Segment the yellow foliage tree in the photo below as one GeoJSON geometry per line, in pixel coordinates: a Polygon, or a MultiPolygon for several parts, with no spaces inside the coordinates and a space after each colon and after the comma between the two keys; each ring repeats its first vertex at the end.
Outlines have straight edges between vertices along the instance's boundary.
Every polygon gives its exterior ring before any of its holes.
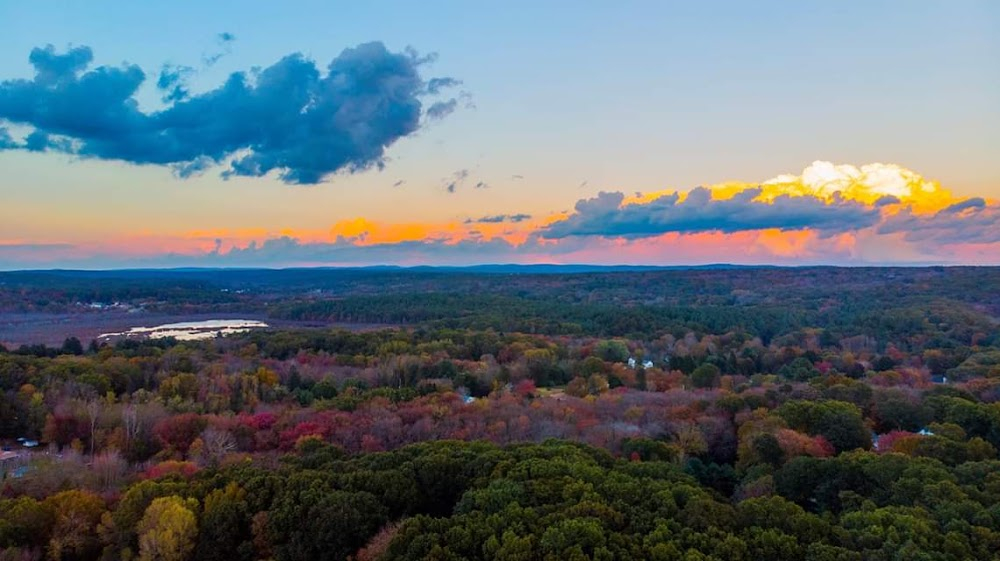
{"type": "Polygon", "coordinates": [[[92,492],[77,490],[68,490],[49,497],[42,504],[55,513],[55,521],[48,547],[49,558],[55,561],[77,558],[82,559],[90,558],[99,553],[99,545],[97,527],[105,510],[105,502],[92,492]]]}
{"type": "Polygon", "coordinates": [[[196,499],[185,500],[177,496],[169,496],[155,499],[146,510],[137,528],[139,536],[139,561],[184,561],[190,558],[194,548],[198,531],[196,518],[194,512],[198,507],[196,499]]]}

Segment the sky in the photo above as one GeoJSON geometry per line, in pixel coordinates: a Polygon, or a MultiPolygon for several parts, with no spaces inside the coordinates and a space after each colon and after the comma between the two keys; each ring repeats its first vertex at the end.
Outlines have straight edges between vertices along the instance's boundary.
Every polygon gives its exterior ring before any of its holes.
{"type": "Polygon", "coordinates": [[[1000,264],[1000,3],[986,0],[831,2],[512,1],[508,2],[135,2],[0,2],[0,268],[262,267],[508,263],[861,265],[1000,264]]]}

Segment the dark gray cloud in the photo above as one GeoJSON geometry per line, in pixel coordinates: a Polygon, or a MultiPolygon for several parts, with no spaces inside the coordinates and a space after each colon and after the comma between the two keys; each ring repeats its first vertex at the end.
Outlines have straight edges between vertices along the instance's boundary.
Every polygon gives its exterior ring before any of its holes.
{"type": "Polygon", "coordinates": [[[890,216],[880,224],[878,230],[878,234],[891,234],[902,233],[905,240],[916,243],[928,244],[993,243],[1000,242],[1000,204],[989,205],[983,198],[975,197],[961,201],[932,214],[915,214],[910,207],[890,216]]]}
{"type": "Polygon", "coordinates": [[[445,187],[448,193],[455,193],[459,187],[463,185],[469,175],[469,171],[466,169],[462,169],[453,173],[451,177],[445,180],[445,187]]]}
{"type": "Polygon", "coordinates": [[[980,197],[974,197],[954,204],[942,210],[941,212],[947,214],[954,214],[961,213],[968,210],[981,210],[987,207],[986,201],[980,197]]]}
{"type": "Polygon", "coordinates": [[[520,213],[522,214],[505,214],[484,216],[479,218],[471,218],[466,220],[465,224],[484,223],[502,223],[506,222],[519,223],[531,219],[531,215],[520,213]]]}
{"type": "Polygon", "coordinates": [[[209,67],[213,66],[220,60],[229,53],[225,52],[221,52],[219,53],[214,53],[210,55],[204,55],[202,59],[204,66],[209,67]]]}
{"type": "Polygon", "coordinates": [[[165,103],[177,102],[188,98],[190,93],[185,83],[186,79],[194,73],[194,69],[187,66],[164,65],[157,80],[156,86],[163,94],[161,99],[165,103]]]}
{"type": "MultiPolygon", "coordinates": [[[[30,126],[36,135],[33,145],[18,144],[16,148],[61,151],[82,157],[171,166],[180,176],[197,173],[233,158],[223,176],[262,176],[273,171],[287,184],[313,184],[336,172],[351,173],[384,166],[385,148],[418,130],[427,87],[418,70],[428,59],[412,52],[392,53],[377,41],[344,50],[323,70],[300,54],[293,54],[262,70],[232,73],[222,87],[192,96],[183,90],[173,93],[184,81],[176,68],[160,74],[169,103],[163,110],[148,113],[140,110],[134,96],[147,77],[137,65],[89,67],[94,57],[89,47],[77,47],[59,55],[52,46],[34,49],[29,58],[36,71],[33,79],[0,81],[0,120],[30,126]]],[[[438,78],[436,90],[446,87],[451,79],[438,78]]],[[[0,149],[12,148],[0,142],[0,149]]]]}
{"type": "Polygon", "coordinates": [[[41,131],[35,130],[28,135],[25,139],[23,146],[24,149],[31,152],[43,152],[47,150],[51,144],[51,140],[49,136],[41,131]]]}
{"type": "Polygon", "coordinates": [[[224,50],[208,55],[209,54],[203,55],[202,59],[203,63],[206,67],[210,67],[217,63],[218,61],[232,52],[232,44],[236,38],[234,34],[227,32],[223,32],[216,35],[216,43],[224,50]]]}
{"type": "Polygon", "coordinates": [[[442,90],[451,88],[462,84],[462,82],[453,78],[447,77],[443,77],[441,78],[432,78],[427,81],[426,89],[427,93],[434,95],[439,94],[442,90]]]}
{"type": "Polygon", "coordinates": [[[874,206],[879,208],[895,204],[899,204],[901,201],[898,197],[891,195],[884,195],[875,201],[874,206]]]}
{"type": "Polygon", "coordinates": [[[439,101],[434,103],[427,109],[426,113],[427,117],[433,120],[440,120],[454,112],[457,107],[458,101],[454,98],[444,101],[439,101]]]}
{"type": "MultiPolygon", "coordinates": [[[[449,99],[435,102],[427,109],[426,116],[432,120],[440,120],[454,112],[458,108],[459,98],[454,97],[449,99]]],[[[426,86],[426,93],[430,95],[437,95],[448,89],[462,85],[462,81],[448,77],[437,77],[428,80],[426,86]]],[[[459,97],[466,98],[469,94],[462,92],[459,97]]],[[[472,103],[467,99],[467,109],[472,103]]]]}
{"type": "Polygon", "coordinates": [[[53,45],[48,45],[44,48],[34,48],[29,56],[29,62],[35,69],[36,75],[35,82],[45,84],[52,84],[58,82],[65,76],[78,74],[90,64],[93,58],[92,50],[88,46],[72,47],[64,54],[57,54],[53,45]]]}
{"type": "Polygon", "coordinates": [[[51,150],[57,151],[68,152],[73,151],[73,144],[71,140],[66,138],[57,138],[38,130],[34,130],[26,136],[22,148],[31,152],[43,152],[51,150]]]}
{"type": "Polygon", "coordinates": [[[700,187],[691,191],[683,202],[677,193],[665,195],[645,204],[633,204],[622,206],[625,196],[619,192],[600,192],[597,197],[579,201],[575,207],[575,212],[566,219],[552,224],[542,232],[547,239],[575,236],[641,237],[654,236],[671,232],[688,233],[714,231],[729,233],[740,231],[777,228],[783,230],[815,229],[825,234],[861,229],[875,225],[881,217],[878,209],[842,199],[837,193],[831,203],[812,196],[780,196],[770,203],[753,200],[762,193],[760,189],[748,189],[729,199],[713,200],[710,190],[700,187]]]}

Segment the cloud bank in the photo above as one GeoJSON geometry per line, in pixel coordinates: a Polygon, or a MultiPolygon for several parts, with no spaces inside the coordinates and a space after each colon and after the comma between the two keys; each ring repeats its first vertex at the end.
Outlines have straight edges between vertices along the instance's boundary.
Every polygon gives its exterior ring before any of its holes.
{"type": "Polygon", "coordinates": [[[529,220],[533,217],[529,214],[519,213],[517,214],[512,214],[488,215],[474,219],[470,218],[465,221],[466,224],[495,224],[507,222],[518,223],[529,220]]]}
{"type": "Polygon", "coordinates": [[[932,214],[919,214],[908,208],[886,219],[878,228],[879,234],[901,234],[907,241],[924,244],[983,244],[1000,243],[1000,204],[988,204],[983,198],[975,197],[958,202],[932,214]]]}
{"type": "Polygon", "coordinates": [[[602,192],[595,197],[578,201],[573,212],[557,218],[539,231],[543,237],[555,240],[572,237],[636,239],[676,234],[718,233],[727,234],[768,231],[781,233],[804,232],[818,240],[846,235],[855,246],[862,239],[873,245],[877,237],[894,237],[913,246],[912,250],[920,254],[945,256],[955,248],[945,250],[941,247],[959,244],[1000,244],[1000,204],[980,197],[958,199],[938,183],[897,165],[880,163],[858,166],[816,161],[798,175],[786,174],[755,184],[731,182],[709,187],[698,187],[686,193],[673,191],[627,196],[619,192],[602,192]]]}
{"type": "Polygon", "coordinates": [[[83,45],[58,54],[53,46],[33,49],[28,59],[35,71],[33,79],[0,81],[0,120],[32,128],[26,140],[17,143],[5,129],[0,127],[0,150],[18,149],[61,152],[87,158],[169,166],[184,177],[218,165],[228,165],[221,175],[259,177],[275,171],[286,184],[314,184],[337,172],[351,173],[385,166],[385,150],[398,140],[420,129],[423,117],[442,119],[456,107],[448,101],[434,103],[424,112],[422,100],[458,83],[453,77],[422,79],[420,69],[434,57],[420,57],[415,52],[392,53],[379,41],[344,50],[323,69],[301,54],[292,54],[263,69],[231,74],[220,88],[193,95],[183,86],[184,67],[164,67],[156,81],[167,106],[159,111],[143,112],[134,97],[147,76],[137,65],[91,67],[93,52],[83,45]]]}
{"type": "Polygon", "coordinates": [[[664,194],[642,204],[624,204],[625,194],[618,192],[612,193],[602,192],[594,198],[579,201],[570,216],[547,227],[543,235],[550,238],[562,238],[570,236],[609,236],[642,237],[673,233],[716,232],[730,233],[748,230],[775,229],[784,231],[810,229],[825,233],[868,228],[879,221],[879,210],[858,202],[845,200],[837,193],[830,202],[814,196],[781,195],[770,201],[760,200],[763,190],[759,188],[748,188],[727,199],[715,199],[711,190],[700,187],[691,191],[682,199],[679,193],[664,194]]]}

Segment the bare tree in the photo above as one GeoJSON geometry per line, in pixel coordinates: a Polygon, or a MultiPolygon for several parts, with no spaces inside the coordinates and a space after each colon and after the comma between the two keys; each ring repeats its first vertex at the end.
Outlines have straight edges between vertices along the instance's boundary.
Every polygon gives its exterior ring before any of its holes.
{"type": "Polygon", "coordinates": [[[213,427],[209,427],[202,433],[201,438],[203,445],[203,455],[206,461],[211,465],[216,465],[225,456],[236,449],[236,442],[234,437],[229,431],[213,427]]]}
{"type": "Polygon", "coordinates": [[[125,474],[128,466],[127,461],[115,450],[109,450],[93,458],[92,464],[92,468],[97,476],[99,482],[103,489],[108,489],[117,485],[125,474]]]}
{"type": "Polygon", "coordinates": [[[125,449],[126,453],[131,452],[132,444],[138,433],[139,429],[139,422],[137,408],[135,404],[129,403],[123,406],[122,411],[122,417],[125,439],[125,449]]]}
{"type": "Polygon", "coordinates": [[[93,398],[86,403],[86,412],[88,417],[90,428],[90,455],[93,456],[95,450],[96,430],[97,422],[101,409],[101,405],[98,399],[93,398]]]}

